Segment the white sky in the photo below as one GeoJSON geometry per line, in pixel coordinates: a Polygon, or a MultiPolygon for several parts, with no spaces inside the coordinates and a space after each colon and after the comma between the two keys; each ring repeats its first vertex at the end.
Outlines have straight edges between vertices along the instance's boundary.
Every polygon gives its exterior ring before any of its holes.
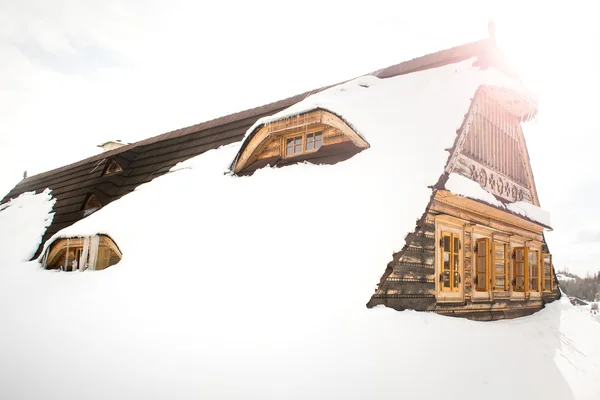
{"type": "Polygon", "coordinates": [[[526,136],[542,207],[551,212],[555,231],[547,234],[556,266],[580,273],[600,270],[600,196],[600,176],[594,173],[600,132],[599,108],[600,32],[594,0],[545,5],[540,1],[370,1],[359,4],[348,1],[330,2],[324,0],[289,3],[278,1],[154,1],[0,0],[0,198],[19,182],[25,169],[30,176],[98,153],[97,144],[115,139],[131,142],[347,79],[430,52],[486,37],[488,17],[496,20],[498,41],[525,83],[540,96],[540,116],[526,136]]]}

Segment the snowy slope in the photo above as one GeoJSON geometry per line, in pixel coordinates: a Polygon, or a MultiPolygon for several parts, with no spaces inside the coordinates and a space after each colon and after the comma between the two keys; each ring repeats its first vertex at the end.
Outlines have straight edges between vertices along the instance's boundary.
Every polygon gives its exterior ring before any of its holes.
{"type": "MultiPolygon", "coordinates": [[[[223,174],[239,149],[239,143],[208,152],[175,167],[172,172],[157,179],[57,234],[61,236],[109,233],[123,252],[122,262],[103,271],[68,273],[40,270],[38,262],[25,262],[28,252],[7,259],[0,253],[0,316],[4,326],[0,341],[0,394],[1,398],[100,398],[240,398],[460,399],[484,392],[490,398],[594,399],[599,397],[600,351],[594,343],[600,335],[600,325],[563,302],[556,302],[535,315],[517,320],[481,323],[430,314],[364,307],[388,262],[425,207],[448,155],[442,150],[451,144],[477,85],[496,81],[494,71],[477,71],[464,64],[383,81],[366,88],[358,84],[345,86],[349,107],[340,113],[368,139],[371,148],[344,162],[329,167],[305,164],[276,169],[265,168],[243,179],[223,174]],[[435,119],[427,118],[429,109],[443,109],[435,119]],[[433,139],[440,146],[421,146],[433,139]],[[352,96],[359,89],[366,96],[352,96]]],[[[49,198],[41,204],[24,200],[27,214],[49,216],[49,198]]],[[[39,232],[46,222],[37,218],[19,228],[39,232]]],[[[1,224],[17,225],[9,215],[1,224]]],[[[0,241],[12,241],[6,229],[0,241]]]]}
{"type": "Polygon", "coordinates": [[[52,208],[56,201],[51,199],[50,189],[39,194],[27,193],[0,206],[0,251],[0,265],[4,263],[8,265],[20,261],[26,261],[32,258],[41,242],[42,236],[47,228],[52,222],[53,217],[52,208]]]}
{"type": "MultiPolygon", "coordinates": [[[[299,265],[249,265],[242,261],[256,252],[232,233],[216,228],[210,247],[226,240],[231,246],[214,249],[222,253],[220,263],[207,260],[208,245],[186,248],[187,261],[158,252],[159,243],[151,240],[130,248],[121,263],[104,271],[73,273],[40,270],[37,262],[0,263],[0,315],[4,324],[0,342],[0,392],[2,398],[56,399],[193,398],[296,398],[459,399],[484,390],[489,399],[517,398],[598,399],[600,380],[600,324],[574,309],[565,297],[532,316],[515,320],[484,323],[414,312],[398,312],[383,308],[368,310],[352,285],[365,265],[352,259],[361,252],[340,252],[330,264],[312,263],[311,256],[300,256],[299,265]],[[160,256],[156,261],[137,262],[133,255],[145,252],[160,256]],[[352,275],[333,289],[329,282],[342,272],[352,275]]],[[[161,178],[160,187],[194,177],[187,169],[161,178]]],[[[207,241],[192,220],[187,231],[201,243],[207,241]]],[[[151,184],[122,200],[127,203],[152,191],[151,184]]],[[[33,213],[47,207],[32,203],[25,209],[33,213]]],[[[173,212],[173,218],[182,217],[185,212],[173,212]]],[[[276,234],[260,238],[271,242],[276,234]]]]}

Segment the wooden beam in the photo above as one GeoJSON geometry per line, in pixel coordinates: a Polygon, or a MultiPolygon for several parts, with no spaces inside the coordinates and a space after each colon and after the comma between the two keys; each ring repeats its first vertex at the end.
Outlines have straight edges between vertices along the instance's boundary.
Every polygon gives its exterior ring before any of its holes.
{"type": "Polygon", "coordinates": [[[468,222],[473,222],[497,230],[514,234],[530,240],[535,240],[539,242],[544,242],[541,233],[533,232],[505,221],[494,218],[488,215],[487,216],[474,211],[460,208],[455,205],[449,204],[439,199],[434,199],[432,203],[431,210],[450,215],[468,222]]]}

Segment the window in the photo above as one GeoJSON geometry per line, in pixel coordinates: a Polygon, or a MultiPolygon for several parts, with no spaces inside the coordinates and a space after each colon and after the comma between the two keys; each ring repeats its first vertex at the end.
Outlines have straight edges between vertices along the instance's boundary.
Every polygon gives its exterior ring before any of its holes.
{"type": "Polygon", "coordinates": [[[476,291],[489,291],[489,238],[481,238],[476,240],[475,250],[476,256],[476,271],[474,280],[475,286],[476,291]]]}
{"type": "Polygon", "coordinates": [[[105,235],[95,235],[95,236],[72,238],[61,239],[54,243],[45,251],[42,261],[44,268],[49,269],[59,269],[65,271],[88,270],[99,270],[104,269],[117,263],[121,260],[122,255],[119,249],[112,239],[105,235]]]}
{"type": "Polygon", "coordinates": [[[528,274],[528,291],[540,291],[540,272],[539,251],[535,250],[528,250],[527,254],[528,256],[527,270],[528,274]]]}
{"type": "Polygon", "coordinates": [[[493,287],[494,291],[507,291],[509,282],[509,272],[507,256],[507,244],[498,242],[493,242],[493,249],[492,253],[493,257],[493,287]]]}
{"type": "Polygon", "coordinates": [[[443,232],[441,234],[440,245],[441,265],[442,269],[440,275],[441,290],[444,291],[458,292],[461,281],[460,272],[460,261],[459,252],[461,248],[459,235],[453,233],[443,232]]]}
{"type": "Polygon", "coordinates": [[[285,156],[289,156],[301,154],[306,152],[310,152],[315,151],[322,147],[323,141],[323,135],[322,130],[318,132],[308,133],[285,138],[285,156]]]}
{"type": "Polygon", "coordinates": [[[305,150],[307,151],[314,150],[318,150],[322,145],[322,132],[318,132],[314,133],[310,133],[306,135],[306,146],[305,150]]]}
{"type": "Polygon", "coordinates": [[[514,249],[513,257],[514,255],[513,272],[513,290],[516,292],[525,292],[525,275],[527,260],[527,248],[523,247],[519,247],[514,249]]]}
{"type": "Polygon", "coordinates": [[[102,175],[109,175],[117,173],[123,171],[122,167],[115,161],[115,160],[112,159],[108,160],[105,168],[102,175]]]}
{"type": "Polygon", "coordinates": [[[84,210],[84,217],[86,217],[90,215],[102,207],[102,205],[95,195],[91,192],[86,198],[81,209],[84,210]]]}
{"type": "Polygon", "coordinates": [[[543,266],[543,291],[553,291],[552,263],[552,254],[542,254],[543,266]]]}
{"type": "Polygon", "coordinates": [[[286,155],[291,155],[298,154],[302,153],[302,142],[303,137],[302,136],[298,136],[296,137],[288,138],[284,139],[286,140],[286,155]]]}

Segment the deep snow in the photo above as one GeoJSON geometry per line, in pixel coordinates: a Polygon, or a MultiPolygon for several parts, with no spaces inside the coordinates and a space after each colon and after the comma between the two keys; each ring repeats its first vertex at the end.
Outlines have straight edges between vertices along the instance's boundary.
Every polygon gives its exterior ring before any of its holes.
{"type": "Polygon", "coordinates": [[[348,107],[336,110],[363,134],[372,147],[334,166],[303,164],[277,169],[263,168],[250,177],[239,178],[223,174],[240,148],[235,144],[198,156],[60,232],[55,237],[105,233],[112,237],[123,252],[122,262],[105,270],[69,273],[42,270],[38,261],[26,262],[49,218],[51,200],[33,201],[36,196],[23,197],[23,212],[37,217],[21,223],[17,214],[9,214],[1,223],[39,234],[20,238],[5,229],[0,241],[24,251],[7,259],[0,253],[0,316],[4,326],[0,341],[0,398],[244,398],[462,399],[485,393],[488,398],[598,399],[600,324],[573,309],[567,301],[555,302],[533,316],[515,320],[483,323],[424,313],[365,307],[392,255],[422,213],[447,158],[443,149],[451,144],[477,85],[496,81],[496,72],[473,70],[467,62],[447,67],[378,82],[368,87],[349,83],[336,93],[348,107]],[[428,118],[430,109],[441,110],[435,118],[428,118]],[[440,146],[422,146],[432,141],[440,146]]]}

